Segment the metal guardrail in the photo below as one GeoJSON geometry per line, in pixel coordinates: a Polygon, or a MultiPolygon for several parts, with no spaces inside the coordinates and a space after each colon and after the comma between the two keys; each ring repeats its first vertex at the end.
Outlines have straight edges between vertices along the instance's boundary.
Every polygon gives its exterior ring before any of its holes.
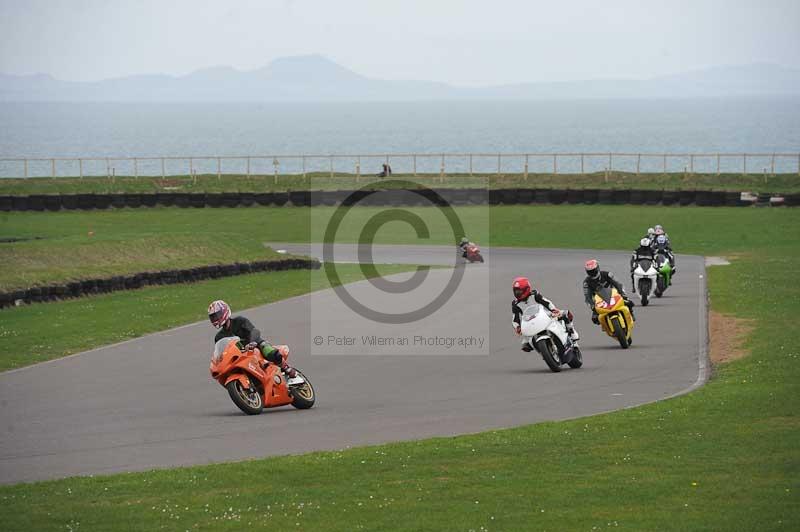
{"type": "Polygon", "coordinates": [[[114,176],[118,175],[162,177],[203,174],[216,176],[221,179],[223,175],[259,176],[292,174],[306,176],[310,173],[326,173],[331,177],[340,174],[362,176],[363,163],[374,164],[377,171],[383,163],[395,166],[394,173],[417,175],[487,175],[520,174],[527,178],[529,173],[580,174],[600,172],[661,173],[739,173],[800,174],[800,153],[681,153],[566,152],[560,153],[433,153],[266,155],[232,156],[92,157],[0,157],[0,177],[67,177],[114,176]]]}

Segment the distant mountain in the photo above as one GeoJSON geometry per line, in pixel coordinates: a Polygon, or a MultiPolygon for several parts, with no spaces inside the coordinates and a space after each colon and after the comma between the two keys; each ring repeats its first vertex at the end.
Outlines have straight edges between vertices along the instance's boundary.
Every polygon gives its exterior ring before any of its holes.
{"type": "Polygon", "coordinates": [[[320,55],[306,55],[276,59],[265,67],[250,71],[241,71],[225,66],[202,69],[183,76],[155,75],[139,75],[93,82],[73,82],[58,80],[47,74],[20,76],[0,74],[0,101],[145,101],[186,102],[209,101],[233,102],[252,101],[378,101],[476,99],[573,99],[668,98],[800,95],[800,70],[767,63],[717,67],[643,80],[596,80],[513,84],[475,88],[462,88],[442,83],[423,81],[378,80],[363,76],[320,55]]]}

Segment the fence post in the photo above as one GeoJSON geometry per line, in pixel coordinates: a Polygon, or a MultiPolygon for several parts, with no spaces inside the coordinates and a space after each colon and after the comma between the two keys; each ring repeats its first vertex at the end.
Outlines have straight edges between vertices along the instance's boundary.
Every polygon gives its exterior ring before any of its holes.
{"type": "Polygon", "coordinates": [[[83,159],[78,158],[79,166],[79,179],[82,179],[83,177],[83,159]]]}
{"type": "Polygon", "coordinates": [[[193,162],[193,158],[190,157],[189,160],[189,167],[190,175],[194,176],[193,162]]]}
{"type": "Polygon", "coordinates": [[[217,175],[219,181],[221,178],[221,158],[219,157],[217,157],[217,175]]]}
{"type": "Polygon", "coordinates": [[[773,153],[771,160],[771,175],[774,176],[775,174],[775,154],[773,153]]]}
{"type": "Polygon", "coordinates": [[[663,168],[662,173],[666,175],[667,165],[667,155],[665,154],[663,154],[663,168]]]}
{"type": "Polygon", "coordinates": [[[250,177],[250,156],[246,157],[246,175],[249,180],[250,177]]]}
{"type": "Polygon", "coordinates": [[[274,184],[277,185],[278,181],[278,174],[279,162],[277,158],[278,157],[273,157],[274,177],[274,184]]]}
{"type": "Polygon", "coordinates": [[[111,179],[111,172],[108,158],[105,158],[106,165],[107,171],[107,178],[111,179]]]}
{"type": "Polygon", "coordinates": [[[800,176],[800,152],[798,155],[798,176],[800,176]]]}
{"type": "Polygon", "coordinates": [[[330,178],[333,178],[333,156],[330,156],[329,158],[330,170],[330,178]]]}
{"type": "MultiPolygon", "coordinates": [[[[24,177],[27,178],[28,176],[28,160],[26,159],[24,159],[24,177]]],[[[798,156],[798,162],[800,165],[800,156],[798,156]]],[[[800,168],[798,172],[800,173],[800,168]]]]}
{"type": "Polygon", "coordinates": [[[581,154],[580,160],[581,162],[581,175],[583,175],[585,174],[584,169],[584,154],[581,154]]]}
{"type": "Polygon", "coordinates": [[[360,156],[357,156],[356,169],[356,181],[358,182],[360,179],[360,174],[361,160],[360,156]]]}
{"type": "Polygon", "coordinates": [[[56,177],[55,160],[56,159],[51,159],[51,174],[54,179],[56,177]]]}
{"type": "Polygon", "coordinates": [[[306,157],[304,156],[301,157],[302,163],[302,165],[303,177],[306,178],[306,157]]]}
{"type": "Polygon", "coordinates": [[[640,174],[640,166],[641,154],[637,154],[637,160],[636,171],[636,175],[639,176],[640,174]]]}
{"type": "Polygon", "coordinates": [[[473,156],[471,153],[469,156],[469,172],[471,178],[473,175],[473,156]]]}
{"type": "Polygon", "coordinates": [[[162,179],[165,179],[165,161],[163,157],[161,159],[161,173],[162,179]]]}
{"type": "Polygon", "coordinates": [[[694,155],[692,154],[690,154],[690,163],[689,170],[690,174],[692,174],[694,173],[693,168],[694,155]]]}
{"type": "Polygon", "coordinates": [[[445,155],[443,154],[441,155],[440,174],[440,182],[444,182],[445,162],[445,155]]]}
{"type": "MultiPolygon", "coordinates": [[[[413,156],[413,172],[415,178],[417,175],[417,158],[416,154],[414,155],[413,156]]],[[[798,160],[800,165],[800,154],[798,160]]],[[[800,170],[799,168],[799,172],[800,174],[800,170]]]]}
{"type": "Polygon", "coordinates": [[[135,178],[138,178],[138,159],[136,158],[134,158],[134,174],[135,178]]]}
{"type": "Polygon", "coordinates": [[[743,154],[743,174],[746,175],[747,175],[747,154],[743,154]]]}
{"type": "Polygon", "coordinates": [[[529,155],[527,154],[525,155],[524,172],[524,179],[527,183],[528,176],[529,162],[529,155]]]}
{"type": "Polygon", "coordinates": [[[716,155],[717,168],[716,171],[716,175],[719,176],[720,174],[720,155],[718,152],[716,155]]]}
{"type": "Polygon", "coordinates": [[[553,173],[556,174],[558,173],[557,164],[557,154],[554,154],[553,157],[553,173]]]}
{"type": "Polygon", "coordinates": [[[500,176],[501,170],[501,154],[498,154],[497,159],[497,175],[500,176]]]}

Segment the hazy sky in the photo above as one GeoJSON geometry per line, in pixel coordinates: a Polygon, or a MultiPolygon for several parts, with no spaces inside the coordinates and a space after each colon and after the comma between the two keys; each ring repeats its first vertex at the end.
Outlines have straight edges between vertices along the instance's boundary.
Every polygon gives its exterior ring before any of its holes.
{"type": "Polygon", "coordinates": [[[0,71],[15,74],[43,72],[68,80],[90,80],[144,73],[183,74],[199,68],[226,64],[241,69],[257,69],[277,57],[318,52],[363,75],[386,79],[422,79],[472,85],[535,81],[604,78],[644,78],[708,66],[766,61],[800,68],[800,0],[572,0],[462,0],[232,0],[222,1],[180,0],[0,0],[0,71]]]}

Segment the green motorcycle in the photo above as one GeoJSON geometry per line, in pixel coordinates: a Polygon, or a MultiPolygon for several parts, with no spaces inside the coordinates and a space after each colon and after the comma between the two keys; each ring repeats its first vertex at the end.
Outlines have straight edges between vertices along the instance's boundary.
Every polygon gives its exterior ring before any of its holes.
{"type": "Polygon", "coordinates": [[[654,293],[657,298],[660,298],[666,290],[671,284],[671,280],[673,269],[665,252],[659,251],[656,255],[656,269],[658,273],[658,276],[656,280],[656,288],[654,293]]]}

